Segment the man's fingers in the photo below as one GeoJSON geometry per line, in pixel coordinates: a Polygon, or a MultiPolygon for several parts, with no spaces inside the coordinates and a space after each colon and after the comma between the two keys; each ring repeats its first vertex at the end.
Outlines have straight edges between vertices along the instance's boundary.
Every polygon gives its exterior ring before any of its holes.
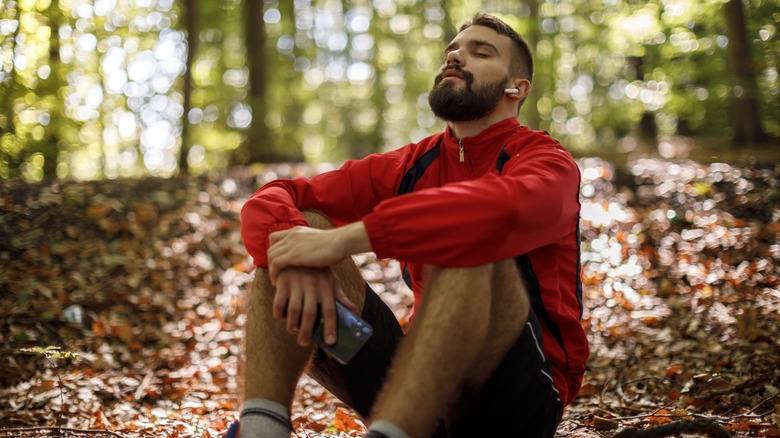
{"type": "Polygon", "coordinates": [[[267,253],[268,261],[269,262],[268,267],[269,277],[272,285],[276,286],[276,284],[280,271],[285,267],[283,257],[280,253],[281,253],[279,246],[273,246],[268,249],[267,253]]]}
{"type": "Polygon", "coordinates": [[[284,238],[292,232],[295,228],[292,229],[274,232],[269,235],[269,241],[270,245],[267,251],[267,256],[269,263],[268,267],[270,280],[272,285],[276,286],[276,282],[280,271],[289,265],[285,260],[285,256],[288,251],[284,242],[283,243],[284,238]]]}
{"type": "Polygon", "coordinates": [[[279,270],[276,263],[275,264],[275,259],[271,257],[270,250],[268,256],[269,261],[268,268],[269,280],[273,286],[277,286],[277,281],[279,270]]]}
{"type": "Polygon", "coordinates": [[[290,268],[279,271],[272,311],[275,318],[285,320],[286,330],[292,334],[297,334],[298,343],[304,347],[312,341],[313,328],[317,325],[319,315],[323,320],[323,339],[327,344],[332,345],[337,341],[337,325],[338,317],[335,300],[343,302],[346,307],[356,312],[357,308],[354,304],[339,287],[338,281],[329,268],[312,269],[308,268],[290,268]]]}
{"type": "Polygon", "coordinates": [[[284,230],[280,231],[274,232],[269,235],[269,240],[270,246],[272,246],[284,238],[285,235],[289,233],[289,230],[284,230]]]}
{"type": "Polygon", "coordinates": [[[287,331],[292,334],[297,333],[300,325],[300,315],[303,304],[303,297],[299,286],[296,282],[291,290],[290,296],[288,302],[286,320],[287,318],[287,331]]]}
{"type": "Polygon", "coordinates": [[[316,317],[318,300],[316,290],[316,279],[310,275],[297,276],[296,289],[300,297],[299,304],[299,311],[293,323],[288,316],[288,329],[294,323],[294,329],[289,333],[299,333],[298,342],[300,345],[305,346],[309,344],[311,340],[312,330],[316,317]]]}
{"type": "Polygon", "coordinates": [[[335,344],[337,339],[337,312],[335,302],[335,289],[338,283],[333,274],[320,277],[319,287],[322,292],[320,301],[321,305],[321,309],[323,316],[323,336],[326,344],[331,345],[335,344]]]}
{"type": "Polygon", "coordinates": [[[286,318],[285,317],[288,305],[289,299],[289,285],[285,282],[276,287],[276,291],[272,307],[272,313],[274,318],[278,320],[282,320],[286,318]]]}
{"type": "Polygon", "coordinates": [[[346,307],[353,313],[358,313],[359,310],[357,305],[353,302],[350,299],[343,290],[340,285],[341,284],[335,283],[334,293],[335,299],[341,303],[346,307]]]}
{"type": "Polygon", "coordinates": [[[318,302],[310,297],[304,303],[300,321],[300,330],[298,340],[299,345],[306,346],[310,344],[313,330],[317,318],[318,302]]]}

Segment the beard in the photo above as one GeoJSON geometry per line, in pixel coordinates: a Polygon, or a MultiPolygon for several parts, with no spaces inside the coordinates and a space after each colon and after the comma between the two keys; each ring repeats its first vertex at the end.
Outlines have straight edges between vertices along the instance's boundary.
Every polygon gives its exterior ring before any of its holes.
{"type": "Polygon", "coordinates": [[[473,87],[474,79],[473,75],[457,66],[453,66],[446,69],[435,78],[434,85],[428,97],[430,107],[436,116],[448,122],[457,122],[475,120],[486,116],[497,107],[504,94],[504,88],[509,78],[499,81],[486,83],[473,87]],[[465,79],[466,83],[464,89],[456,89],[456,82],[440,84],[443,78],[443,73],[451,69],[456,69],[465,79]]]}

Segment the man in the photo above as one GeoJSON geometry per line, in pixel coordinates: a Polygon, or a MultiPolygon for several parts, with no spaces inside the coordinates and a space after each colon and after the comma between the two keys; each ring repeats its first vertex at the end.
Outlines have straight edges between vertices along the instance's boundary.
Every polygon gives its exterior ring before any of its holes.
{"type": "Polygon", "coordinates": [[[369,437],[470,437],[493,436],[552,437],[565,407],[578,392],[588,352],[587,341],[581,325],[581,289],[579,279],[579,171],[570,154],[546,134],[520,126],[516,115],[531,86],[533,66],[528,46],[516,32],[495,17],[478,13],[446,47],[443,64],[428,98],[435,115],[449,122],[446,131],[392,152],[370,156],[314,178],[274,181],[264,186],[248,200],[242,212],[242,238],[258,269],[250,300],[247,325],[245,401],[240,420],[240,437],[290,437],[289,412],[297,381],[304,370],[357,411],[369,423],[369,437]],[[415,295],[413,325],[405,337],[391,311],[364,283],[349,256],[365,251],[402,261],[405,276],[415,295]],[[339,363],[310,342],[320,309],[326,343],[335,343],[335,300],[341,302],[374,326],[374,336],[347,366],[339,363]]]}

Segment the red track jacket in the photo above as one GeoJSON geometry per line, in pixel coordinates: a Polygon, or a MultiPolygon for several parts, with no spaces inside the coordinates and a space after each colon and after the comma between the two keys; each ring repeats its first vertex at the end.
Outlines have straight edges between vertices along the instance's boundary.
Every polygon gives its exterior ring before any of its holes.
{"type": "Polygon", "coordinates": [[[516,258],[544,333],[544,349],[553,366],[553,376],[564,406],[569,404],[579,391],[589,350],[586,336],[580,322],[582,312],[579,249],[579,169],[569,153],[546,133],[521,127],[517,119],[511,118],[495,124],[476,136],[459,140],[446,131],[388,153],[371,155],[361,160],[347,162],[339,169],[307,179],[277,180],[266,184],[249,199],[242,210],[242,236],[244,244],[257,266],[267,266],[268,237],[272,232],[307,224],[299,211],[309,209],[322,211],[338,226],[363,220],[374,251],[379,258],[394,258],[401,261],[418,303],[422,289],[422,264],[441,266],[473,266],[508,258],[516,258]]]}

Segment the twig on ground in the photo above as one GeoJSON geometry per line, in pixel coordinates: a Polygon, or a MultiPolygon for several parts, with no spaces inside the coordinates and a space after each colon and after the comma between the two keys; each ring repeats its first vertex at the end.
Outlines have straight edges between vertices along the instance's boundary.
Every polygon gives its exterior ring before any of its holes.
{"type": "Polygon", "coordinates": [[[141,400],[143,393],[150,383],[152,378],[154,374],[154,370],[148,370],[146,373],[144,378],[136,390],[134,394],[134,400],[141,400]]]}
{"type": "Polygon", "coordinates": [[[747,381],[735,386],[728,388],[704,391],[700,394],[696,391],[691,391],[691,395],[694,399],[701,400],[708,399],[712,397],[730,394],[733,393],[738,392],[750,387],[755,386],[773,377],[771,374],[766,376],[761,376],[747,381]]]}
{"type": "MultiPolygon", "coordinates": [[[[764,404],[773,399],[779,396],[780,396],[780,392],[779,392],[772,395],[770,396],[765,398],[761,401],[755,406],[748,411],[745,415],[753,412],[764,404]]],[[[758,414],[763,417],[765,414],[764,415],[758,414]]],[[[735,417],[736,418],[741,416],[742,415],[735,417]]]]}
{"type": "Polygon", "coordinates": [[[61,427],[32,427],[28,428],[0,429],[0,435],[5,434],[12,435],[16,433],[29,432],[53,431],[92,434],[106,434],[121,438],[125,438],[125,436],[115,432],[106,430],[86,429],[81,429],[61,427]]]}
{"type": "Polygon", "coordinates": [[[710,420],[683,420],[656,426],[646,430],[638,429],[634,427],[628,428],[616,434],[614,438],[660,438],[664,437],[677,436],[683,433],[694,433],[699,434],[703,433],[712,438],[731,438],[731,434],[717,423],[710,420]]]}

